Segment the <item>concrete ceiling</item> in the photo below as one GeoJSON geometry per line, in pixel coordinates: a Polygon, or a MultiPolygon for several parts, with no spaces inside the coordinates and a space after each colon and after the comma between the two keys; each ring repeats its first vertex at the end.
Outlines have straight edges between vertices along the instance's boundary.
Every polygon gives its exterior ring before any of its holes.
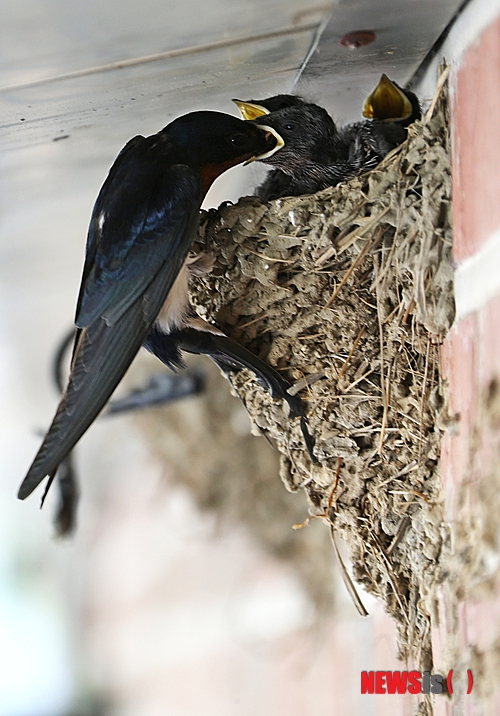
{"type": "MultiPolygon", "coordinates": [[[[383,72],[403,86],[410,83],[413,89],[419,90],[420,71],[426,64],[426,59],[446,32],[447,26],[463,4],[463,0],[341,0],[325,20],[296,80],[294,90],[300,94],[314,94],[341,124],[358,120],[363,101],[376,84],[383,72]],[[348,34],[360,30],[373,32],[373,42],[353,48],[348,41],[348,34]]],[[[432,98],[418,93],[424,103],[432,98]]]]}
{"type": "Polygon", "coordinates": [[[140,3],[123,1],[69,3],[64,0],[12,3],[3,11],[0,49],[0,110],[2,119],[0,149],[22,147],[67,137],[79,145],[124,141],[133,134],[157,131],[174,116],[194,108],[231,109],[231,96],[271,92],[291,81],[309,46],[313,32],[325,9],[316,7],[314,0],[247,2],[243,0],[218,0],[207,3],[191,0],[181,2],[150,0],[140,3]]]}

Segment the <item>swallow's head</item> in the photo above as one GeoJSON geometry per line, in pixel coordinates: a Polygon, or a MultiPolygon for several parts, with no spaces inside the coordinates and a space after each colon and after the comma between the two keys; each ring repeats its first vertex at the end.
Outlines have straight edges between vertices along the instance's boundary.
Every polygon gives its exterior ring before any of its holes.
{"type": "Polygon", "coordinates": [[[260,126],[260,123],[246,122],[228,114],[208,111],[188,113],[174,121],[163,130],[171,142],[175,143],[178,155],[186,164],[200,170],[204,176],[214,179],[225,170],[240,163],[248,162],[270,156],[283,146],[283,140],[273,127],[260,126]]]}
{"type": "Polygon", "coordinates": [[[292,175],[306,163],[313,162],[323,163],[327,156],[331,156],[337,134],[333,120],[325,110],[317,105],[302,102],[299,104],[295,103],[284,108],[269,113],[248,123],[260,123],[270,129],[274,129],[283,140],[284,145],[280,150],[256,159],[280,169],[286,173],[292,175]]]}

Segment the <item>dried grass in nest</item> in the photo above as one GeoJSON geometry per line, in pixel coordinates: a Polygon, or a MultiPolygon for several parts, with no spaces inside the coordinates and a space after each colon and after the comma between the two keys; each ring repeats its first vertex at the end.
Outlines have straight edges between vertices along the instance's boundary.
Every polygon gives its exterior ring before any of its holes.
{"type": "Polygon", "coordinates": [[[191,300],[196,312],[284,373],[304,399],[319,465],[312,464],[305,450],[297,421],[288,422],[282,404],[272,400],[248,373],[235,375],[232,382],[257,427],[278,446],[281,456],[281,477],[290,491],[306,490],[312,515],[323,515],[333,530],[344,538],[349,546],[354,578],[383,601],[398,624],[401,654],[423,669],[431,666],[430,627],[433,587],[440,576],[439,560],[443,539],[438,470],[440,447],[439,417],[446,399],[439,373],[439,346],[454,318],[451,254],[450,180],[446,100],[441,96],[429,118],[410,127],[408,141],[389,155],[375,170],[315,195],[281,199],[265,205],[253,196],[208,212],[202,220],[197,250],[207,250],[217,258],[212,273],[192,283],[191,300]]]}

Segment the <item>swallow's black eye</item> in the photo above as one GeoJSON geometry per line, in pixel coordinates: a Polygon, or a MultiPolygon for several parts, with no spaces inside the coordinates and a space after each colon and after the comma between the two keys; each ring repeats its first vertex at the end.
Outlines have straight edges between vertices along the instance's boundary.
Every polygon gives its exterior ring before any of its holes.
{"type": "Polygon", "coordinates": [[[246,135],[241,133],[231,135],[230,141],[233,146],[239,149],[246,149],[248,145],[248,139],[246,135]]]}
{"type": "Polygon", "coordinates": [[[286,131],[290,131],[292,132],[295,130],[295,126],[293,123],[289,123],[283,126],[286,131]]]}

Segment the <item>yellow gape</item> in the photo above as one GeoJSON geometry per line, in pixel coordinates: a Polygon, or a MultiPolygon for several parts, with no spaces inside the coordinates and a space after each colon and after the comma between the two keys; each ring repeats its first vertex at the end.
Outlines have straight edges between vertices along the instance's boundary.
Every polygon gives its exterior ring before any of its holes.
{"type": "Polygon", "coordinates": [[[407,119],[412,113],[412,105],[404,93],[399,87],[384,74],[383,74],[377,86],[364,102],[362,113],[363,116],[370,119],[376,119],[387,122],[399,121],[407,119]]]}
{"type": "Polygon", "coordinates": [[[269,110],[260,105],[235,99],[231,100],[236,104],[244,120],[253,120],[264,115],[269,114],[269,110]]]}

